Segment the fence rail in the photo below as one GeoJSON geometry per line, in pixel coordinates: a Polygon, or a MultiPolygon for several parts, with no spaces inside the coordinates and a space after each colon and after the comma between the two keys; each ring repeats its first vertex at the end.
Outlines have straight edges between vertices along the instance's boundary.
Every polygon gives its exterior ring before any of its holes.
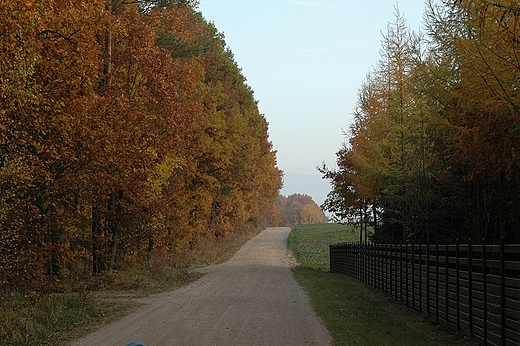
{"type": "Polygon", "coordinates": [[[330,263],[331,271],[349,275],[409,306],[450,327],[468,333],[475,339],[483,342],[488,345],[520,345],[520,245],[507,245],[502,241],[500,245],[473,245],[470,240],[467,244],[432,245],[418,244],[379,244],[345,243],[330,246],[330,263]]]}

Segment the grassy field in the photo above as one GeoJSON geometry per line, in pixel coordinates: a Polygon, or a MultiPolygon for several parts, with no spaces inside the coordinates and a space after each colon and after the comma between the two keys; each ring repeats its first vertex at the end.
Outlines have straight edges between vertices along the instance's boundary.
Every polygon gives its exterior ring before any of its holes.
{"type": "Polygon", "coordinates": [[[288,241],[288,246],[301,265],[318,270],[329,270],[329,245],[338,243],[359,241],[359,228],[355,228],[347,225],[331,224],[317,224],[313,225],[294,225],[288,241]]]}
{"type": "Polygon", "coordinates": [[[313,308],[322,319],[333,337],[335,345],[419,345],[423,346],[446,345],[474,345],[470,342],[462,339],[459,335],[447,333],[415,313],[404,308],[363,285],[356,280],[342,275],[328,272],[329,266],[329,257],[328,248],[329,244],[358,240],[359,234],[352,233],[352,227],[330,224],[322,225],[300,225],[294,226],[288,241],[288,246],[300,265],[293,268],[294,277],[309,295],[313,308]]]}

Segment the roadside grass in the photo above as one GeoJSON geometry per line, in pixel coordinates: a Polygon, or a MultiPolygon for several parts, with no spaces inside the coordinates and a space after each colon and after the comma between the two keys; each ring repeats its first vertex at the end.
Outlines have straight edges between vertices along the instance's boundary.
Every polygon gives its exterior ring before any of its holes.
{"type": "Polygon", "coordinates": [[[293,226],[287,245],[294,255],[299,264],[293,268],[294,278],[308,294],[313,308],[323,321],[332,336],[335,345],[419,345],[424,346],[445,345],[475,345],[469,341],[464,340],[460,335],[448,332],[428,321],[416,313],[394,302],[356,280],[343,275],[328,272],[329,268],[329,262],[328,245],[336,243],[353,241],[350,227],[331,224],[293,226]]]}
{"type": "Polygon", "coordinates": [[[2,294],[0,298],[0,345],[4,346],[41,345],[61,345],[97,327],[114,320],[131,311],[137,306],[131,303],[111,302],[96,300],[92,295],[85,292],[80,293],[40,294],[33,292],[27,294],[13,293],[6,296],[2,294]]]}
{"type": "Polygon", "coordinates": [[[359,241],[359,229],[349,225],[333,224],[312,224],[310,225],[297,225],[293,226],[288,241],[288,247],[298,261],[300,265],[318,270],[330,270],[329,251],[329,245],[339,243],[359,241]]]}
{"type": "Polygon", "coordinates": [[[189,283],[200,277],[200,274],[188,270],[191,269],[221,263],[231,258],[244,243],[259,233],[261,229],[234,233],[226,239],[203,240],[190,251],[176,256],[168,261],[142,264],[124,271],[106,273],[87,280],[53,282],[40,285],[21,291],[0,291],[0,346],[64,345],[74,339],[78,338],[131,312],[138,307],[137,303],[128,300],[128,295],[138,297],[171,290],[189,283]]]}

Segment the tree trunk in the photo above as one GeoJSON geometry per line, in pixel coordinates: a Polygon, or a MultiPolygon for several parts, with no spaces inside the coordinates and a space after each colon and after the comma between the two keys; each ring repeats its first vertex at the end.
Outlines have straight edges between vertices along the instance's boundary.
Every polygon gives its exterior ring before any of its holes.
{"type": "Polygon", "coordinates": [[[49,232],[51,248],[51,255],[49,260],[48,269],[48,276],[59,277],[60,271],[59,260],[57,252],[59,246],[60,232],[57,221],[56,216],[56,208],[54,205],[50,205],[47,212],[47,219],[48,217],[47,225],[49,232]]]}
{"type": "MultiPolygon", "coordinates": [[[[96,275],[106,270],[106,265],[103,257],[104,247],[102,241],[102,236],[103,230],[101,222],[102,216],[102,212],[100,206],[100,201],[96,200],[93,205],[92,210],[92,254],[93,274],[96,275]]],[[[112,42],[110,28],[105,28],[104,47],[104,67],[103,71],[104,75],[104,84],[99,91],[102,96],[104,91],[107,91],[111,84],[111,69],[112,47],[112,42]]],[[[107,1],[107,10],[109,7],[110,1],[107,1]]]]}
{"type": "Polygon", "coordinates": [[[103,258],[102,232],[101,215],[101,211],[98,205],[93,205],[92,210],[92,257],[93,271],[93,275],[97,275],[101,273],[105,270],[105,266],[103,258]]]}
{"type": "Polygon", "coordinates": [[[120,219],[122,211],[120,202],[123,196],[123,191],[119,190],[117,194],[114,192],[110,195],[109,204],[109,210],[108,229],[111,235],[111,251],[110,264],[111,268],[115,268],[117,258],[117,254],[119,250],[119,238],[121,230],[120,229],[120,219]]]}

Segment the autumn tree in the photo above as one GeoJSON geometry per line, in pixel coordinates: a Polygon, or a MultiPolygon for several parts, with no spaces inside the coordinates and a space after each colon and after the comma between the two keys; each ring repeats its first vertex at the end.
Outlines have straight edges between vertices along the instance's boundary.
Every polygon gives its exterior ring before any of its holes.
{"type": "Polygon", "coordinates": [[[428,38],[408,32],[404,19],[398,12],[382,42],[381,59],[361,87],[348,144],[338,152],[338,171],[330,171],[323,167],[322,174],[333,182],[333,189],[325,206],[339,216],[349,215],[359,199],[367,201],[381,217],[380,235],[387,239],[410,241],[452,240],[468,237],[495,243],[501,237],[517,242],[517,222],[513,216],[518,212],[518,170],[516,156],[518,137],[514,130],[518,121],[518,100],[516,91],[518,80],[518,7],[515,1],[483,1],[428,1],[425,15],[428,38]]]}
{"type": "Polygon", "coordinates": [[[429,188],[428,171],[433,157],[427,152],[433,140],[430,136],[432,119],[428,118],[429,110],[424,100],[421,99],[422,91],[416,75],[418,61],[422,58],[420,37],[410,32],[403,17],[396,8],[396,17],[394,22],[389,24],[388,33],[383,36],[380,62],[369,75],[360,90],[354,121],[350,131],[349,148],[345,148],[338,152],[338,162],[340,169],[338,173],[323,171],[325,178],[331,178],[338,191],[330,197],[336,197],[336,201],[330,199],[329,208],[337,208],[338,200],[348,204],[347,208],[341,205],[340,210],[359,210],[362,219],[369,219],[368,214],[365,210],[370,208],[377,235],[378,231],[377,219],[383,219],[382,230],[393,239],[428,238],[431,192],[429,188]]]}
{"type": "Polygon", "coordinates": [[[5,1],[0,4],[0,98],[2,105],[0,116],[0,284],[19,285],[47,276],[98,274],[162,256],[166,258],[177,252],[185,250],[204,237],[224,237],[238,229],[256,226],[270,219],[281,184],[281,173],[276,166],[276,153],[269,142],[267,120],[259,113],[256,101],[221,34],[196,11],[196,1],[76,1],[49,0],[42,3],[5,1]]]}
{"type": "Polygon", "coordinates": [[[77,187],[82,182],[86,152],[81,149],[88,143],[82,141],[88,134],[89,113],[95,106],[90,103],[96,98],[97,77],[100,65],[97,61],[99,51],[97,41],[93,33],[98,32],[104,20],[103,2],[74,2],[52,1],[41,3],[4,1],[0,7],[0,15],[2,19],[1,96],[2,103],[1,122],[1,179],[2,239],[3,272],[0,281],[15,282],[40,276],[44,272],[54,274],[63,263],[71,244],[63,241],[67,229],[74,229],[78,224],[72,220],[79,218],[76,200],[78,200],[77,187]]]}
{"type": "Polygon", "coordinates": [[[367,231],[368,224],[371,224],[378,235],[379,221],[378,202],[375,196],[375,186],[370,186],[370,179],[367,174],[361,180],[354,163],[353,150],[345,145],[336,153],[337,157],[337,165],[338,169],[331,170],[324,164],[317,169],[323,174],[323,179],[329,180],[332,188],[322,206],[322,209],[327,211],[332,214],[332,220],[341,223],[346,223],[360,226],[360,242],[366,241],[367,231]]]}
{"type": "Polygon", "coordinates": [[[451,168],[446,175],[447,181],[458,193],[453,200],[453,206],[460,216],[453,221],[460,230],[474,238],[485,238],[495,243],[503,235],[511,241],[517,240],[516,232],[517,222],[510,216],[517,213],[518,203],[514,202],[518,191],[518,167],[515,153],[518,149],[518,135],[515,131],[519,120],[519,102],[517,90],[519,66],[517,62],[520,31],[518,23],[519,16],[518,5],[515,1],[481,1],[449,3],[443,1],[427,3],[427,26],[435,47],[439,51],[449,68],[449,78],[438,78],[447,74],[432,75],[432,80],[445,89],[437,88],[433,96],[445,98],[445,132],[450,144],[449,151],[451,168]],[[445,84],[446,79],[452,83],[445,84]]]}

